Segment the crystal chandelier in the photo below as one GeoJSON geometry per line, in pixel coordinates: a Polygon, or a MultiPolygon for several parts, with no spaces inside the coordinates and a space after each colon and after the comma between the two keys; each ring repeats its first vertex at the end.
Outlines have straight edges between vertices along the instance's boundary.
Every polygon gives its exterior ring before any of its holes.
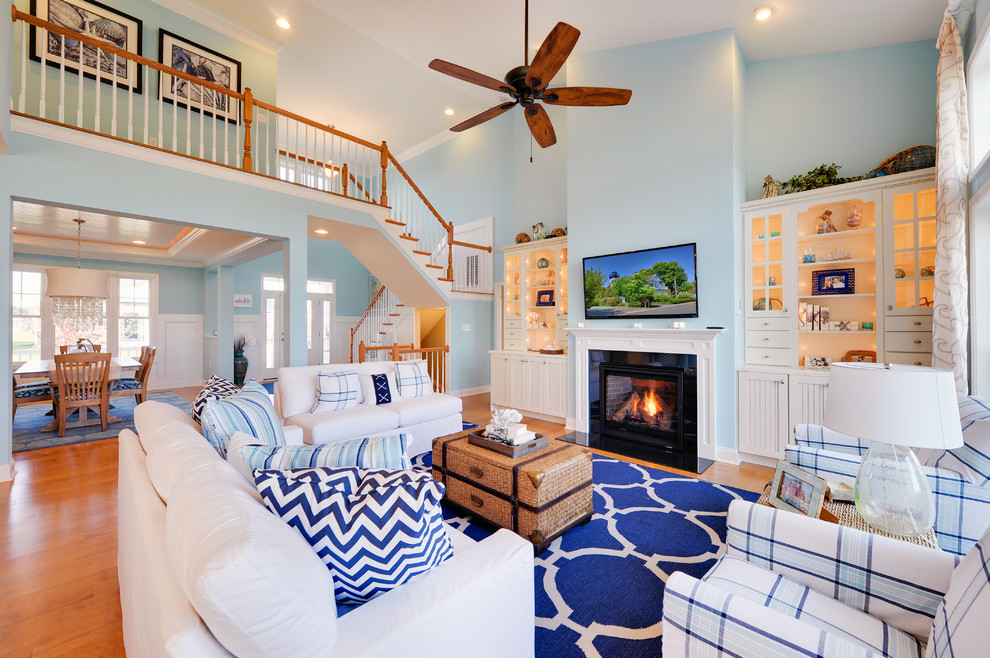
{"type": "Polygon", "coordinates": [[[108,284],[109,274],[100,270],[81,270],[81,228],[85,220],[78,218],[73,220],[77,225],[77,269],[61,268],[46,268],[47,284],[46,295],[52,298],[52,311],[59,342],[73,342],[80,338],[101,339],[106,320],[105,304],[108,293],[108,284]]]}

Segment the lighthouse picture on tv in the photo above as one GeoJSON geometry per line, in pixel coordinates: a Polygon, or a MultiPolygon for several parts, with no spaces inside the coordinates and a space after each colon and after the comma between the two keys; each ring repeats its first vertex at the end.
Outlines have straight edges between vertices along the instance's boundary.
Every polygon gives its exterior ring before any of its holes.
{"type": "Polygon", "coordinates": [[[686,244],[584,258],[583,263],[586,318],[698,318],[698,292],[696,272],[696,243],[686,244]]]}

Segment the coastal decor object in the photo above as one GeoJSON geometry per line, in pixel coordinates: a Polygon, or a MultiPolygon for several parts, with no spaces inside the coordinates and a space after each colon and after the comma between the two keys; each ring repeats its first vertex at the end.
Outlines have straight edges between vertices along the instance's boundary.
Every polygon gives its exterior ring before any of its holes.
{"type": "Polygon", "coordinates": [[[762,193],[760,199],[776,197],[780,191],[780,182],[773,179],[772,175],[768,174],[764,180],[762,193]]]}
{"type": "Polygon", "coordinates": [[[805,250],[802,256],[802,263],[816,263],[816,255],[812,252],[811,247],[805,250]]]}
{"type": "Polygon", "coordinates": [[[551,231],[550,236],[553,237],[562,237],[566,236],[566,228],[556,228],[551,231]]]}
{"type": "Polygon", "coordinates": [[[234,340],[234,384],[239,387],[244,385],[246,375],[249,363],[247,358],[244,355],[244,347],[256,345],[256,342],[253,336],[247,334],[243,334],[234,340]]]}
{"type": "Polygon", "coordinates": [[[935,266],[925,266],[920,269],[919,273],[921,277],[926,278],[930,278],[934,276],[935,272],[935,266]]]}
{"type": "Polygon", "coordinates": [[[894,277],[897,279],[902,279],[906,277],[906,273],[903,267],[897,266],[894,270],[894,277]]]}
{"type": "Polygon", "coordinates": [[[870,171],[866,178],[872,178],[928,168],[935,166],[936,154],[935,146],[922,146],[910,147],[886,159],[876,168],[870,171]]]}
{"type": "Polygon", "coordinates": [[[842,167],[834,163],[822,164],[803,175],[795,175],[782,184],[781,191],[786,194],[815,189],[830,185],[835,185],[862,179],[864,176],[848,177],[838,177],[838,170],[842,167]]]}
{"type": "MultiPolygon", "coordinates": [[[[161,63],[210,83],[240,93],[241,62],[182,38],[163,29],[159,29],[159,55],[161,63]]],[[[159,96],[163,101],[236,124],[240,121],[240,104],[233,102],[230,97],[216,90],[162,73],[159,77],[159,96]]]]}
{"type": "Polygon", "coordinates": [[[814,356],[807,356],[805,359],[805,369],[827,369],[830,367],[831,361],[830,357],[814,356]]]}
{"type": "Polygon", "coordinates": [[[550,264],[548,260],[544,258],[540,258],[537,262],[537,268],[541,269],[545,269],[549,267],[550,264]]]}
{"type": "MultiPolygon", "coordinates": [[[[97,39],[137,55],[142,55],[142,21],[118,10],[93,1],[77,0],[34,0],[30,9],[38,18],[97,39]]],[[[112,85],[115,79],[118,88],[134,90],[138,94],[143,92],[142,67],[135,62],[118,57],[90,45],[49,32],[45,32],[45,43],[41,43],[39,28],[32,27],[30,38],[31,59],[59,68],[64,60],[66,71],[79,73],[80,56],[83,76],[95,80],[98,60],[101,81],[112,85]]]]}
{"type": "Polygon", "coordinates": [[[855,268],[846,268],[844,269],[818,270],[812,271],[812,296],[825,295],[855,294],[855,268]]]}
{"type": "Polygon", "coordinates": [[[874,323],[871,321],[867,322],[862,322],[861,325],[862,330],[867,331],[872,331],[874,327],[874,323]]]}
{"type": "Polygon", "coordinates": [[[862,222],[862,211],[858,208],[854,208],[848,213],[846,220],[846,224],[850,229],[854,229],[860,226],[862,222]]]}
{"type": "Polygon", "coordinates": [[[541,240],[547,237],[544,231],[544,226],[543,222],[538,222],[532,226],[533,240],[541,240]]]}
{"type": "Polygon", "coordinates": [[[531,241],[529,234],[524,232],[519,232],[515,238],[515,243],[518,244],[529,242],[531,241]]]}
{"type": "Polygon", "coordinates": [[[823,478],[784,461],[779,461],[776,470],[772,484],[768,501],[773,507],[793,512],[814,518],[818,518],[825,500],[826,482],[823,478]]]}
{"type": "Polygon", "coordinates": [[[487,449],[514,459],[545,448],[548,442],[546,435],[533,433],[533,438],[523,443],[515,444],[493,439],[478,431],[468,434],[468,440],[470,444],[487,449]]]}
{"type": "Polygon", "coordinates": [[[854,257],[854,253],[848,250],[842,248],[838,248],[826,254],[825,260],[829,261],[844,260],[850,259],[854,257]]]}
{"type": "Polygon", "coordinates": [[[523,417],[521,413],[514,409],[505,408],[496,410],[491,417],[490,423],[486,428],[485,435],[489,438],[501,441],[508,439],[508,426],[519,424],[523,417]]]}
{"type": "Polygon", "coordinates": [[[832,210],[826,210],[818,217],[819,223],[818,221],[817,233],[820,234],[833,233],[838,231],[831,218],[832,214],[832,210]]]}

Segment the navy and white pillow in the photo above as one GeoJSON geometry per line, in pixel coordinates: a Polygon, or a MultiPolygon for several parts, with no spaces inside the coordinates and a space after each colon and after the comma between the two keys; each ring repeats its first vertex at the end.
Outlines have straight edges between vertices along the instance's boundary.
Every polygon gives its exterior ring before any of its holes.
{"type": "Polygon", "coordinates": [[[215,399],[220,399],[232,396],[239,392],[240,388],[230,381],[217,375],[213,375],[206,383],[202,389],[197,395],[192,404],[192,418],[197,422],[201,422],[201,414],[208,401],[215,399]]]}
{"type": "Polygon", "coordinates": [[[443,524],[440,502],[445,490],[443,485],[426,474],[407,471],[315,468],[291,471],[255,470],[255,483],[266,505],[307,540],[327,566],[333,576],[336,600],[341,603],[363,603],[397,587],[453,556],[453,548],[443,524]]]}
{"type": "Polygon", "coordinates": [[[311,412],[315,413],[337,411],[356,406],[365,400],[356,370],[351,372],[329,373],[320,372],[317,376],[317,400],[311,412]]]}
{"type": "Polygon", "coordinates": [[[396,362],[396,382],[398,386],[399,392],[403,399],[419,397],[432,393],[432,383],[427,370],[426,361],[421,361],[396,362]]]}
{"type": "Polygon", "coordinates": [[[286,445],[281,422],[275,411],[267,390],[252,379],[238,394],[230,397],[208,401],[201,415],[201,422],[204,436],[222,457],[226,458],[226,446],[235,432],[240,431],[258,438],[260,444],[279,446],[286,445]]]}
{"type": "Polygon", "coordinates": [[[364,404],[372,406],[386,404],[400,400],[401,396],[396,384],[394,372],[370,374],[361,374],[359,377],[363,391],[364,399],[364,404]]]}

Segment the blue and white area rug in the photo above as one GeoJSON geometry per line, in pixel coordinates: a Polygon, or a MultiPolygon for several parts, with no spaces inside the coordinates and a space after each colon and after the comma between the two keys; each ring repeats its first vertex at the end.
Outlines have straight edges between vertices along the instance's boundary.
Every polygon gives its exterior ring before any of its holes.
{"type": "MultiPolygon", "coordinates": [[[[110,403],[115,406],[109,412],[122,420],[108,424],[107,430],[103,431],[100,424],[66,429],[64,437],[59,437],[57,431],[42,431],[42,428],[50,424],[54,417],[44,415],[52,408],[50,403],[36,403],[19,405],[13,422],[12,443],[13,452],[25,451],[91,441],[115,437],[124,429],[134,430],[133,411],[136,404],[134,396],[113,396],[110,403]]],[[[148,399],[173,405],[182,409],[187,413],[191,413],[191,404],[175,393],[169,392],[154,392],[149,394],[148,399]]]]}
{"type": "MultiPolygon", "coordinates": [[[[594,516],[588,524],[576,527],[553,542],[535,561],[536,621],[536,655],[542,658],[575,657],[644,657],[661,655],[661,621],[664,584],[669,574],[679,570],[700,578],[712,565],[725,541],[727,508],[732,499],[756,500],[759,494],[702,481],[597,455],[593,456],[594,516]]],[[[456,527],[476,540],[488,536],[492,531],[445,509],[445,517],[456,527]]],[[[432,459],[428,452],[413,459],[415,467],[428,469],[432,459]]]]}

